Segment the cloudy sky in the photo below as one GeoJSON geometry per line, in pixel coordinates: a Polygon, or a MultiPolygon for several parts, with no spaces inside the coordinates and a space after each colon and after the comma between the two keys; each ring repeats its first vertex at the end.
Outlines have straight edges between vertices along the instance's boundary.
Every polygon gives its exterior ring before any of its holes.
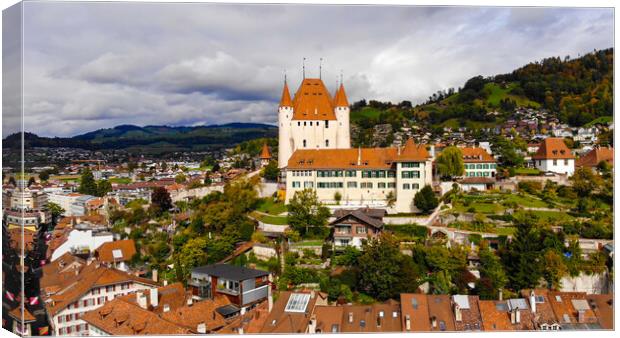
{"type": "MultiPolygon", "coordinates": [[[[466,79],[479,74],[487,76],[510,71],[524,64],[550,56],[573,56],[613,46],[613,9],[527,8],[488,8],[335,6],[130,3],[34,3],[24,4],[24,93],[25,129],[46,136],[70,136],[97,129],[122,124],[151,125],[193,125],[250,122],[275,123],[277,106],[285,71],[292,91],[296,89],[302,76],[302,58],[306,56],[306,76],[317,77],[319,58],[323,58],[323,78],[330,90],[335,88],[340,71],[344,73],[344,82],[351,102],[362,98],[397,101],[406,99],[418,104],[437,90],[461,86],[466,79]]],[[[5,115],[16,106],[5,101],[4,136],[19,129],[19,125],[5,115]]]]}

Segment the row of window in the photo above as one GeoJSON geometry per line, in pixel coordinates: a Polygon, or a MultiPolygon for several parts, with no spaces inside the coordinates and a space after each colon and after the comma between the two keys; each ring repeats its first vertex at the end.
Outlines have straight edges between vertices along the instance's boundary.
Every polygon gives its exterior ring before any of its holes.
{"type": "Polygon", "coordinates": [[[343,183],[341,182],[318,182],[317,185],[318,188],[343,188],[343,183]]]}
{"type": "MultiPolygon", "coordinates": [[[[303,124],[303,126],[307,126],[309,123],[309,126],[313,126],[313,121],[304,121],[303,124]]],[[[324,126],[326,129],[329,128],[329,120],[325,120],[324,122],[324,126]]],[[[319,121],[316,121],[314,124],[317,126],[321,125],[320,124],[319,121]]],[[[298,121],[298,126],[301,126],[301,121],[298,121]]]]}
{"type": "Polygon", "coordinates": [[[88,323],[83,323],[85,324],[79,324],[74,326],[70,326],[65,328],[60,328],[59,331],[59,335],[72,335],[72,333],[77,333],[85,331],[88,331],[89,327],[88,323]]]}
{"type": "Polygon", "coordinates": [[[418,162],[405,162],[403,163],[402,164],[402,168],[418,168],[420,167],[420,163],[418,162]]]}
{"type": "Polygon", "coordinates": [[[491,176],[491,173],[487,171],[485,172],[467,172],[466,171],[465,176],[470,177],[487,177],[491,176]]]}
{"type": "MultiPolygon", "coordinates": [[[[343,188],[344,185],[343,182],[318,182],[317,185],[318,188],[343,188]]],[[[393,188],[397,187],[395,182],[378,182],[376,186],[378,189],[393,188]]],[[[365,189],[372,189],[374,186],[373,182],[361,182],[359,185],[360,188],[365,189]]],[[[347,182],[347,188],[358,188],[358,182],[352,181],[354,182],[347,182]]],[[[304,188],[313,188],[314,186],[313,182],[309,181],[304,181],[304,188]]],[[[292,181],[292,188],[301,188],[301,181],[292,181]]]]}
{"type": "Polygon", "coordinates": [[[403,190],[415,190],[419,189],[419,184],[414,184],[404,183],[403,186],[403,190]]]}
{"type": "Polygon", "coordinates": [[[464,168],[467,169],[496,169],[496,164],[494,163],[488,164],[490,163],[485,163],[483,164],[479,163],[477,164],[464,164],[464,168]]]}
{"type": "Polygon", "coordinates": [[[312,171],[306,170],[308,171],[299,171],[295,170],[297,171],[292,171],[292,176],[297,177],[301,176],[304,177],[310,176],[312,175],[312,171]]]}
{"type": "MultiPolygon", "coordinates": [[[[302,142],[303,142],[303,148],[306,148],[307,146],[307,140],[304,139],[302,142]]],[[[325,147],[328,148],[329,146],[329,141],[327,138],[325,141],[325,147]]],[[[318,144],[317,147],[318,149],[318,144]]]]}
{"type": "Polygon", "coordinates": [[[402,171],[401,173],[401,177],[404,178],[420,178],[420,171],[402,171]]]}

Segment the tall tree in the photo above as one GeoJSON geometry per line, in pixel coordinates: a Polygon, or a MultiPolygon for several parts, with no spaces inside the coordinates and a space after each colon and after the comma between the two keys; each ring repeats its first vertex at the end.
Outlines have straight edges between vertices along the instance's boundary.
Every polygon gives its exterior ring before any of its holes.
{"type": "Polygon", "coordinates": [[[266,180],[272,181],[276,181],[278,178],[280,172],[277,166],[277,162],[275,161],[270,161],[268,165],[266,166],[265,166],[263,175],[266,180]]]}
{"type": "Polygon", "coordinates": [[[299,232],[302,236],[310,234],[319,235],[326,235],[325,230],[326,230],[327,220],[330,215],[329,209],[320,202],[316,193],[313,189],[304,189],[304,190],[295,192],[295,193],[289,204],[288,210],[289,216],[288,218],[290,227],[299,232]]]}
{"type": "Polygon", "coordinates": [[[156,214],[160,214],[168,210],[172,207],[172,201],[169,192],[163,187],[156,187],[153,191],[151,198],[152,206],[156,214]]]}
{"type": "Polygon", "coordinates": [[[485,245],[479,250],[480,266],[480,272],[481,278],[487,278],[489,281],[489,285],[480,289],[480,297],[483,299],[496,299],[500,290],[504,288],[508,281],[505,271],[501,262],[500,258],[485,245]]]}
{"type": "Polygon", "coordinates": [[[412,258],[403,255],[400,251],[399,242],[397,238],[388,233],[382,233],[379,238],[372,239],[363,245],[363,254],[358,258],[359,272],[359,278],[358,283],[361,290],[380,300],[385,300],[396,296],[401,292],[408,292],[401,289],[406,286],[409,290],[417,288],[417,275],[411,262],[404,262],[412,258]]]}
{"type": "Polygon", "coordinates": [[[543,276],[542,271],[542,264],[543,264],[541,252],[542,245],[537,227],[538,217],[532,213],[528,212],[516,216],[515,225],[517,229],[516,233],[509,245],[506,254],[503,258],[508,274],[510,284],[514,289],[519,290],[526,288],[533,288],[537,286],[543,276]]]}
{"type": "Polygon", "coordinates": [[[439,174],[443,177],[450,177],[459,176],[463,175],[464,169],[464,165],[462,151],[458,147],[450,146],[445,148],[437,158],[436,163],[438,170],[439,174]]]}
{"type": "Polygon", "coordinates": [[[81,176],[80,185],[77,192],[84,194],[96,196],[98,195],[98,189],[97,184],[91,171],[89,168],[83,168],[81,176]]]}
{"type": "Polygon", "coordinates": [[[111,183],[107,180],[100,180],[97,184],[97,192],[96,196],[97,196],[101,197],[106,195],[108,192],[112,191],[112,187],[111,183]]]}
{"type": "Polygon", "coordinates": [[[423,212],[427,213],[434,209],[438,206],[439,202],[432,189],[430,185],[425,185],[414,197],[414,205],[423,212]]]}

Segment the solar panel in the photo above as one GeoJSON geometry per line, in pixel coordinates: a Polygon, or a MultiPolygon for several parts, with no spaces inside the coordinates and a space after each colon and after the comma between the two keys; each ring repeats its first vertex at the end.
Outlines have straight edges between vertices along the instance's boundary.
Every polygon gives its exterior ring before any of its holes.
{"type": "Polygon", "coordinates": [[[121,250],[119,249],[114,249],[112,252],[113,258],[115,259],[119,259],[123,258],[123,255],[121,250]]]}
{"type": "Polygon", "coordinates": [[[458,304],[461,309],[468,309],[470,308],[468,296],[466,295],[454,295],[453,298],[454,302],[458,304]]]}
{"type": "Polygon", "coordinates": [[[503,303],[496,303],[496,308],[498,311],[507,312],[508,310],[508,306],[507,304],[502,302],[503,303]]]}
{"type": "Polygon", "coordinates": [[[536,296],[536,303],[544,303],[544,296],[536,296]]]}
{"type": "Polygon", "coordinates": [[[529,309],[528,308],[528,306],[526,300],[522,298],[517,298],[519,299],[512,299],[508,300],[509,308],[512,310],[517,308],[521,310],[529,309]]]}
{"type": "Polygon", "coordinates": [[[285,308],[285,312],[305,312],[310,299],[310,294],[294,293],[290,295],[289,299],[285,308]]]}

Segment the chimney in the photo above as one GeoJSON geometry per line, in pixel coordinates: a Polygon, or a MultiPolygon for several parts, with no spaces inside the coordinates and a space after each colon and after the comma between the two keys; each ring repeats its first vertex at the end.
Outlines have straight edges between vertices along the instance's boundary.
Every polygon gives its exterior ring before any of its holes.
{"type": "Polygon", "coordinates": [[[581,323],[585,323],[585,309],[584,311],[583,309],[578,311],[578,322],[581,323]]]}
{"type": "Polygon", "coordinates": [[[170,311],[170,306],[168,304],[164,304],[163,307],[163,312],[165,313],[170,311]]]}
{"type": "Polygon", "coordinates": [[[454,308],[455,319],[457,322],[461,322],[462,320],[462,313],[459,305],[455,303],[454,308]]]}
{"type": "Polygon", "coordinates": [[[316,295],[316,294],[315,290],[311,290],[310,294],[310,298],[313,299],[316,295]]]}
{"type": "Polygon", "coordinates": [[[511,311],[511,324],[516,324],[520,323],[520,311],[518,307],[511,311]]]}
{"type": "Polygon", "coordinates": [[[432,316],[431,319],[431,326],[432,328],[436,328],[437,326],[437,320],[435,316],[432,316]]]}
{"type": "Polygon", "coordinates": [[[157,288],[153,288],[151,289],[150,290],[150,298],[151,304],[153,307],[157,307],[158,305],[158,290],[157,288]]]}
{"type": "Polygon", "coordinates": [[[197,324],[197,332],[200,334],[206,334],[206,324],[204,322],[197,324]]]}
{"type": "Polygon", "coordinates": [[[501,289],[499,289],[499,297],[498,297],[501,302],[503,299],[503,290],[501,289]]]}
{"type": "Polygon", "coordinates": [[[348,321],[349,323],[353,323],[353,313],[351,312],[349,312],[348,317],[348,321]]]}
{"type": "Polygon", "coordinates": [[[358,147],[358,155],[357,164],[358,166],[361,165],[361,147],[358,147]]]}
{"type": "Polygon", "coordinates": [[[519,324],[521,322],[520,317],[521,317],[520,313],[520,309],[517,307],[515,310],[516,314],[515,315],[516,323],[519,324]]]}
{"type": "Polygon", "coordinates": [[[406,331],[410,331],[411,329],[411,320],[410,315],[406,315],[405,320],[405,325],[406,331]]]}
{"type": "Polygon", "coordinates": [[[536,297],[534,291],[535,290],[531,290],[530,293],[530,298],[529,296],[531,311],[534,315],[536,312],[536,297]]]}
{"type": "Polygon", "coordinates": [[[168,285],[168,281],[166,280],[164,280],[163,283],[164,286],[167,286],[168,285]]]}
{"type": "Polygon", "coordinates": [[[308,327],[308,333],[312,334],[316,333],[316,324],[317,318],[316,320],[316,315],[312,315],[312,316],[309,322],[308,327]]]}
{"type": "Polygon", "coordinates": [[[243,326],[242,326],[238,328],[237,332],[239,335],[243,335],[244,334],[244,330],[243,326]]]}
{"type": "Polygon", "coordinates": [[[187,299],[187,306],[191,306],[193,304],[193,300],[191,297],[187,299]]]}
{"type": "Polygon", "coordinates": [[[136,301],[141,308],[146,309],[147,309],[147,302],[146,295],[141,292],[137,292],[136,295],[136,301]]]}
{"type": "Polygon", "coordinates": [[[158,281],[158,271],[157,269],[153,269],[152,272],[152,280],[157,283],[158,281]]]}

